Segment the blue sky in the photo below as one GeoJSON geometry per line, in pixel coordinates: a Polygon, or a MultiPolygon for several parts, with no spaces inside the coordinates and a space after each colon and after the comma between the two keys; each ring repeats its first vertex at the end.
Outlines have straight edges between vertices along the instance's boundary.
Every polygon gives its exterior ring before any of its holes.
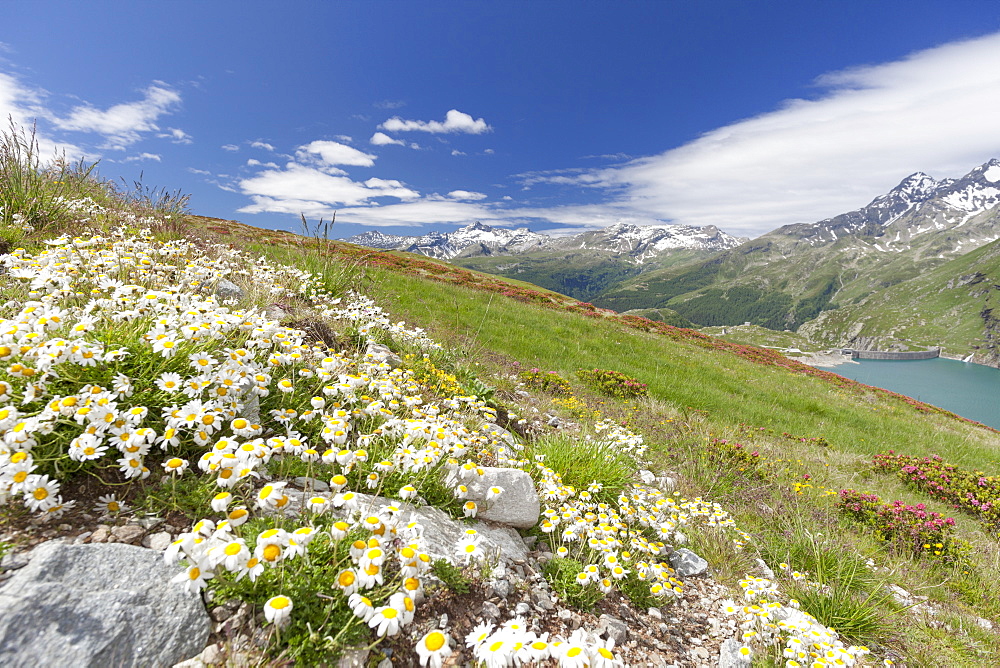
{"type": "Polygon", "coordinates": [[[521,2],[57,2],[0,1],[0,115],[24,124],[36,119],[44,145],[98,160],[102,176],[187,191],[193,212],[266,227],[299,230],[299,212],[314,220],[337,213],[335,235],[342,238],[370,228],[403,235],[452,230],[473,221],[565,234],[616,223],[716,225],[731,234],[756,236],[784,224],[813,221],[861,206],[918,169],[938,178],[957,177],[1000,152],[1000,5],[983,1],[885,1],[521,2]]]}

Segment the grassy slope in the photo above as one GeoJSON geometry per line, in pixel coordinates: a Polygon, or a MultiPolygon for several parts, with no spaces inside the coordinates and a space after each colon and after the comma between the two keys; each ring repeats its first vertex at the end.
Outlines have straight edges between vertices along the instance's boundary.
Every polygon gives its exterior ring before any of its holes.
{"type": "Polygon", "coordinates": [[[783,369],[757,364],[734,356],[628,328],[612,320],[598,319],[497,298],[474,289],[437,283],[394,272],[378,272],[375,285],[390,311],[430,329],[436,337],[448,339],[472,353],[491,351],[571,377],[576,369],[599,366],[624,372],[648,384],[651,394],[681,412],[686,408],[707,411],[712,420],[731,427],[743,423],[801,435],[822,436],[841,450],[868,455],[884,449],[904,449],[917,455],[950,450],[953,460],[979,466],[994,465],[1000,438],[984,429],[970,429],[948,417],[922,414],[898,400],[840,389],[821,379],[790,373],[783,369]]]}
{"type": "Polygon", "coordinates": [[[507,277],[520,279],[585,301],[634,277],[652,271],[658,271],[668,267],[682,266],[711,255],[710,251],[677,250],[659,257],[644,265],[634,264],[616,253],[592,249],[567,249],[555,251],[528,252],[514,256],[457,257],[452,260],[454,264],[471,269],[507,277]]]}

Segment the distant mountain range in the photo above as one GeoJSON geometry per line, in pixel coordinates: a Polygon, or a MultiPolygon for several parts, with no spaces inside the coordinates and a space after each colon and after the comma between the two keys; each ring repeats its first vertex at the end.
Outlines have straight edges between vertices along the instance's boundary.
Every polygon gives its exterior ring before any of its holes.
{"type": "Polygon", "coordinates": [[[500,255],[519,255],[536,251],[588,249],[616,254],[624,260],[641,264],[664,253],[680,249],[695,250],[721,250],[737,246],[747,239],[730,236],[712,225],[701,228],[681,225],[657,227],[637,226],[623,223],[573,236],[556,237],[530,231],[526,228],[510,229],[490,226],[477,222],[449,233],[434,232],[421,236],[387,235],[374,230],[342,240],[350,243],[377,249],[406,251],[440,259],[446,259],[500,255]]]}
{"type": "Polygon", "coordinates": [[[373,232],[346,240],[363,245],[421,253],[478,270],[524,280],[613,310],[660,314],[676,322],[689,321],[697,326],[728,325],[750,322],[775,330],[798,330],[816,342],[853,347],[943,345],[955,354],[975,354],[974,360],[1000,366],[1000,177],[1000,160],[992,159],[958,179],[939,180],[918,171],[864,207],[813,223],[787,225],[754,239],[738,239],[714,227],[617,225],[569,237],[552,237],[523,229],[510,230],[477,223],[448,234],[435,233],[421,237],[393,237],[373,232]]]}
{"type": "Polygon", "coordinates": [[[826,310],[862,301],[875,292],[914,278],[1000,237],[1000,160],[991,160],[958,179],[937,180],[919,172],[904,179],[899,185],[862,208],[810,224],[787,225],[755,239],[691,263],[641,273],[608,288],[592,300],[596,305],[621,310],[666,306],[699,325],[724,325],[748,321],[773,329],[795,329],[826,310]]]}

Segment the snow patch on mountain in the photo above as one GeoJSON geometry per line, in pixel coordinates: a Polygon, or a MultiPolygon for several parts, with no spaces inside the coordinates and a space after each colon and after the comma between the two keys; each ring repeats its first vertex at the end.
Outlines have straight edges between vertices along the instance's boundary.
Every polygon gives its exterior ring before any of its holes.
{"type": "Polygon", "coordinates": [[[460,255],[512,255],[532,250],[575,248],[601,250],[619,254],[636,263],[642,263],[653,257],[677,249],[695,249],[722,250],[737,246],[745,240],[731,236],[713,226],[697,227],[682,225],[655,227],[618,223],[607,228],[569,237],[553,237],[523,228],[511,229],[494,227],[477,222],[450,233],[433,232],[419,237],[395,237],[376,232],[368,232],[343,240],[347,242],[374,248],[403,250],[441,259],[450,259],[460,255]],[[397,240],[394,246],[386,245],[392,240],[397,240]]]}
{"type": "Polygon", "coordinates": [[[787,226],[781,230],[813,246],[834,243],[845,237],[859,237],[879,240],[879,247],[890,247],[894,250],[909,249],[911,240],[927,232],[954,229],[964,226],[980,214],[1000,204],[1000,160],[994,159],[970,171],[960,179],[946,179],[939,181],[920,171],[907,177],[888,193],[876,197],[865,207],[811,224],[787,226]]]}

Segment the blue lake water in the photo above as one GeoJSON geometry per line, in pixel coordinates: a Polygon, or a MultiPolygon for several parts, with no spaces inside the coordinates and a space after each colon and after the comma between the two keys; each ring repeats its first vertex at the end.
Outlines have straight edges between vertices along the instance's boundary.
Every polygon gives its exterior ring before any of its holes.
{"type": "Polygon", "coordinates": [[[826,369],[842,376],[870,385],[894,391],[934,405],[1000,430],[1000,369],[942,358],[927,360],[911,361],[859,360],[857,364],[845,363],[826,369]]]}

